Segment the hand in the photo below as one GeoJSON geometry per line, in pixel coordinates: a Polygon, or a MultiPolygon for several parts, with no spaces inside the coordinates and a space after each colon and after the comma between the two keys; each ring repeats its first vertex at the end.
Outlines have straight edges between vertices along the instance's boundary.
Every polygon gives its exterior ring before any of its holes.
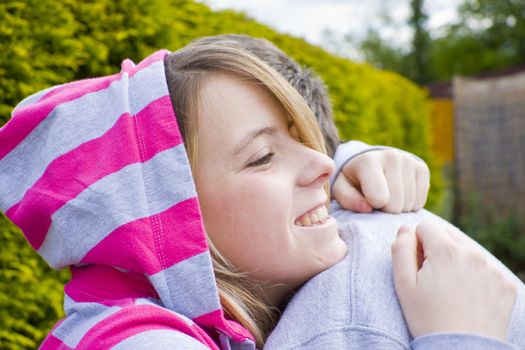
{"type": "Polygon", "coordinates": [[[430,183],[430,173],[426,164],[409,154],[396,150],[378,150],[367,152],[355,157],[345,165],[333,184],[332,190],[333,196],[343,208],[357,212],[367,213],[379,208],[388,213],[396,213],[421,210],[426,202],[430,183]]]}
{"type": "Polygon", "coordinates": [[[490,261],[484,253],[468,242],[468,238],[458,231],[450,229],[430,220],[420,222],[415,231],[407,228],[401,228],[397,238],[392,247],[392,258],[395,288],[410,331],[413,337],[436,332],[468,333],[497,338],[505,341],[512,308],[516,297],[516,284],[512,282],[494,262],[490,261]]]}

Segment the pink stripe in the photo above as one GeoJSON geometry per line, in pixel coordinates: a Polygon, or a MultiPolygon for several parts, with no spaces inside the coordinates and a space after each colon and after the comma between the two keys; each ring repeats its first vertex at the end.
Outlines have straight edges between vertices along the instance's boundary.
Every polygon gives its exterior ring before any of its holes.
{"type": "Polygon", "coordinates": [[[55,96],[61,95],[65,92],[68,96],[72,92],[80,93],[79,97],[88,93],[98,91],[102,89],[93,89],[91,82],[99,81],[100,82],[105,81],[106,85],[105,88],[115,81],[119,80],[123,72],[124,73],[128,73],[129,78],[133,76],[139,71],[159,61],[163,60],[165,55],[170,52],[164,50],[160,50],[147,57],[137,65],[134,65],[132,61],[128,59],[124,60],[121,65],[121,73],[109,76],[97,78],[80,80],[58,86],[40,98],[38,102],[48,99],[55,96]],[[85,88],[87,92],[83,93],[85,88]]]}
{"type": "MultiPolygon", "coordinates": [[[[96,92],[106,88],[115,81],[120,80],[122,74],[118,73],[112,75],[100,77],[83,79],[81,80],[69,82],[62,85],[59,85],[52,89],[41,97],[34,104],[43,102],[47,100],[53,100],[53,102],[63,101],[58,103],[54,104],[56,106],[61,103],[69,101],[80,97],[89,93],[96,92]]],[[[20,109],[21,111],[30,106],[25,106],[20,109]]]]}
{"type": "Polygon", "coordinates": [[[152,275],[179,262],[208,250],[197,199],[192,198],[177,204],[161,213],[134,221],[119,227],[100,242],[80,261],[87,264],[104,264],[117,266],[130,271],[152,275]],[[153,228],[159,225],[153,225],[152,221],[160,222],[162,230],[162,238],[158,232],[154,232],[153,228]],[[120,254],[111,254],[117,250],[120,254]]]}
{"type": "Polygon", "coordinates": [[[59,339],[54,336],[50,333],[46,336],[46,337],[43,342],[39,348],[39,350],[71,350],[73,349],[69,347],[65,344],[59,339]]]}
{"type": "Polygon", "coordinates": [[[72,277],[71,281],[65,285],[64,290],[69,297],[76,302],[94,302],[109,306],[115,306],[124,307],[134,305],[136,299],[149,297],[158,298],[158,296],[148,280],[143,274],[128,272],[123,272],[109,266],[99,265],[91,265],[80,267],[71,267],[72,277]]]}
{"type": "Polygon", "coordinates": [[[222,308],[214,311],[204,315],[198,317],[193,319],[193,321],[203,327],[207,328],[214,327],[221,330],[226,334],[232,337],[235,342],[241,343],[248,339],[249,339],[255,342],[255,339],[249,331],[236,321],[225,319],[222,308]]]}
{"type": "Polygon", "coordinates": [[[121,66],[121,70],[128,73],[130,77],[134,75],[139,71],[159,61],[163,61],[165,56],[170,53],[168,50],[159,50],[148,56],[136,65],[134,65],[132,61],[128,59],[124,60],[121,66]]]}
{"type": "Polygon", "coordinates": [[[48,167],[40,179],[26,193],[21,201],[9,209],[6,214],[12,221],[20,227],[33,247],[38,250],[43,241],[51,223],[51,216],[62,206],[96,181],[133,163],[146,161],[159,152],[166,150],[182,143],[169,96],[165,96],[151,103],[134,117],[127,114],[122,115],[112,128],[99,138],[86,142],[75,149],[55,159],[48,167]]]}
{"type": "Polygon", "coordinates": [[[140,333],[152,330],[166,329],[181,332],[194,338],[214,350],[220,350],[217,346],[207,334],[200,328],[190,326],[175,314],[167,310],[160,307],[145,305],[141,305],[123,309],[101,321],[88,331],[77,346],[77,350],[106,350],[131,337],[140,333]]]}
{"type": "MultiPolygon", "coordinates": [[[[61,85],[52,90],[39,99],[36,103],[17,109],[12,118],[3,128],[0,128],[0,138],[2,142],[0,145],[0,159],[2,159],[28,136],[58,105],[78,98],[90,93],[99,91],[107,88],[111,83],[120,79],[123,73],[121,73],[109,76],[91,79],[86,79],[61,85]]],[[[132,67],[129,61],[124,61],[123,66],[123,72],[127,71],[130,76],[152,64],[163,59],[163,58],[169,51],[161,50],[148,57],[135,67],[132,67]]]]}
{"type": "Polygon", "coordinates": [[[0,145],[0,160],[4,157],[17,146],[59,105],[66,102],[74,100],[86,94],[105,89],[114,81],[120,79],[121,75],[117,74],[112,76],[100,78],[83,80],[66,84],[50,92],[55,98],[42,98],[36,103],[17,109],[12,118],[0,131],[0,138],[2,142],[0,145]]]}
{"type": "Polygon", "coordinates": [[[63,319],[56,323],[52,329],[46,337],[42,343],[39,348],[39,350],[71,350],[73,349],[69,347],[65,344],[59,339],[54,336],[53,336],[52,332],[65,320],[63,319]]]}

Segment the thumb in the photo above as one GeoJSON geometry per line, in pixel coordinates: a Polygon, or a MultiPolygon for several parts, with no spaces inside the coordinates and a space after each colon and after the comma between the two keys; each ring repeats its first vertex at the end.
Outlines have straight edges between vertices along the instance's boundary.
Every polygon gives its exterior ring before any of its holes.
{"type": "Polygon", "coordinates": [[[332,188],[333,196],[341,206],[345,209],[360,213],[370,213],[373,209],[371,205],[367,202],[359,190],[344,176],[339,176],[336,180],[332,188]]]}
{"type": "Polygon", "coordinates": [[[403,225],[398,231],[398,235],[391,248],[392,256],[392,265],[394,276],[394,282],[398,291],[403,288],[415,286],[419,268],[418,255],[418,247],[416,235],[414,230],[403,225]]]}

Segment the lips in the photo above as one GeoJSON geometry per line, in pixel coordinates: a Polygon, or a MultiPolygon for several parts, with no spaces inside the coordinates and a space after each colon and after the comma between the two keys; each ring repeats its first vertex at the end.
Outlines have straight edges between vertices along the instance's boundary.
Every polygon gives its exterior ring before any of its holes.
{"type": "Polygon", "coordinates": [[[296,226],[302,226],[306,227],[318,225],[322,224],[326,221],[329,216],[326,206],[324,204],[312,209],[298,218],[294,222],[296,226]]]}

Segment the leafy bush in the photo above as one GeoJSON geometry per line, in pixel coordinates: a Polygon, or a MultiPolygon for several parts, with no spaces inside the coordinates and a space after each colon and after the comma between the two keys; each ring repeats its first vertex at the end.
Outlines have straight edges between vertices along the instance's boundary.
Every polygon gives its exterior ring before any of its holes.
{"type": "Polygon", "coordinates": [[[51,270],[27,243],[17,228],[2,215],[0,215],[0,239],[2,246],[0,253],[0,349],[33,349],[37,348],[42,339],[57,320],[63,315],[62,290],[63,283],[67,280],[68,274],[66,270],[59,272],[51,270]]]}

